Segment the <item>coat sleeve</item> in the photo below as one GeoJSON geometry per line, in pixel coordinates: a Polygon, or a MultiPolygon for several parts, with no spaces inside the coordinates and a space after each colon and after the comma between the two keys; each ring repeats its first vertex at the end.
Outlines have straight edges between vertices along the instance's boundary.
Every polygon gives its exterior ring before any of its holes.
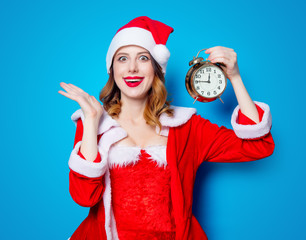
{"type": "MultiPolygon", "coordinates": [[[[99,151],[96,158],[93,162],[87,161],[81,153],[80,148],[83,132],[83,126],[82,121],[80,118],[77,122],[77,126],[74,144],[74,147],[70,156],[69,163],[70,172],[69,175],[69,189],[71,196],[75,202],[82,206],[87,207],[92,207],[101,200],[103,195],[104,189],[104,175],[106,168],[106,163],[102,160],[99,151]]],[[[98,142],[102,135],[98,135],[98,142]]]]}
{"type": "Polygon", "coordinates": [[[256,106],[258,110],[261,121],[257,124],[246,116],[242,114],[238,106],[234,111],[232,118],[232,122],[233,130],[218,126],[205,119],[198,115],[194,115],[192,118],[192,129],[196,155],[198,160],[198,167],[203,161],[214,162],[243,162],[261,159],[271,155],[274,150],[274,142],[270,132],[272,121],[269,106],[263,103],[256,102],[256,106]]]}

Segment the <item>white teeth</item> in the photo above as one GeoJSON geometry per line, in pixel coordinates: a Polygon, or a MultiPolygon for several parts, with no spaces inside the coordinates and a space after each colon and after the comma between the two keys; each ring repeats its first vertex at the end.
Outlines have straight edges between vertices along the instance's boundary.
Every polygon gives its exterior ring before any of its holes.
{"type": "Polygon", "coordinates": [[[138,82],[142,80],[140,79],[138,80],[134,79],[125,79],[126,82],[138,82]]]}

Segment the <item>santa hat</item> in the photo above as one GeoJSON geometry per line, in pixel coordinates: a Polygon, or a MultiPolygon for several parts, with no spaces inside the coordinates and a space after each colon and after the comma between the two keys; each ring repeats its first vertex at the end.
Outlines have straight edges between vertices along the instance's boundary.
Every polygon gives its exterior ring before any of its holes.
{"type": "Polygon", "coordinates": [[[112,63],[113,57],[116,52],[120,47],[130,45],[136,45],[144,48],[148,50],[153,57],[159,64],[162,68],[163,73],[165,73],[168,60],[170,56],[170,52],[165,45],[170,34],[173,32],[173,28],[163,23],[149,18],[145,16],[141,16],[134,19],[119,29],[116,34],[113,38],[108,50],[106,58],[107,71],[110,73],[110,67],[112,63]]]}

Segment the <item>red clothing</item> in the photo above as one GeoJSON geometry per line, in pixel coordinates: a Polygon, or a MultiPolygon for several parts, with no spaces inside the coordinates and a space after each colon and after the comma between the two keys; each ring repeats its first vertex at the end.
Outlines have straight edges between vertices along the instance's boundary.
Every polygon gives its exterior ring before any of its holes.
{"type": "MultiPolygon", "coordinates": [[[[218,162],[239,162],[257,160],[271,155],[274,149],[274,144],[270,131],[269,133],[271,119],[259,107],[258,109],[260,114],[267,123],[267,127],[261,123],[254,126],[242,127],[237,133],[243,135],[243,131],[247,131],[247,136],[255,129],[252,139],[242,139],[237,137],[233,130],[227,129],[213,124],[197,115],[193,115],[185,121],[170,121],[167,117],[163,126],[169,126],[169,130],[167,146],[167,161],[171,175],[171,197],[176,228],[176,239],[207,239],[206,235],[192,213],[192,201],[193,187],[197,169],[203,161],[218,162]],[[172,122],[167,125],[167,121],[172,122]]],[[[115,228],[111,221],[109,226],[105,219],[109,222],[108,210],[105,216],[104,203],[109,202],[105,200],[101,202],[104,190],[108,185],[107,180],[105,186],[104,175],[99,177],[91,177],[98,175],[95,168],[97,163],[85,163],[91,166],[93,170],[88,171],[88,177],[77,172],[84,172],[75,162],[77,157],[72,154],[69,163],[71,169],[70,174],[70,193],[74,200],[81,205],[91,207],[89,214],[70,239],[84,240],[107,239],[106,234],[109,239],[117,239],[116,232],[109,232],[109,227],[114,230],[115,228]]],[[[252,125],[252,121],[240,113],[238,119],[240,124],[244,121],[252,125]]],[[[117,127],[103,126],[101,132],[106,136],[108,131],[113,131],[117,127]]],[[[102,164],[105,157],[107,160],[107,151],[102,149],[102,164]]],[[[77,132],[75,144],[79,142],[81,138],[77,139],[79,135],[77,132]]],[[[100,169],[105,169],[104,164],[100,169]]],[[[117,130],[116,135],[121,132],[117,130]]],[[[108,142],[104,139],[104,143],[108,142]]]]}
{"type": "MultiPolygon", "coordinates": [[[[163,239],[175,240],[175,224],[172,210],[172,206],[170,192],[170,170],[168,166],[163,167],[159,167],[156,162],[145,150],[138,148],[132,148],[131,151],[140,151],[137,162],[132,162],[126,166],[121,166],[115,165],[110,171],[112,191],[112,204],[116,221],[118,234],[120,240],[163,239]]],[[[115,151],[121,151],[119,145],[115,151]]]]}

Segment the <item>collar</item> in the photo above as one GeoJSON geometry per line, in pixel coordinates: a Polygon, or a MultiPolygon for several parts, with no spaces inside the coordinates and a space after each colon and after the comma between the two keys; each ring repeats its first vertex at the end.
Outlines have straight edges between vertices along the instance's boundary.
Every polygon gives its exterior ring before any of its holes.
{"type": "MultiPolygon", "coordinates": [[[[159,119],[162,126],[162,132],[169,128],[170,127],[176,127],[185,124],[192,116],[192,115],[196,114],[196,109],[194,108],[190,108],[174,106],[170,106],[174,111],[173,117],[169,117],[166,113],[161,114],[160,119],[159,119]]],[[[104,110],[99,122],[98,133],[98,135],[105,133],[107,131],[112,128],[116,127],[120,127],[120,124],[109,115],[108,115],[107,111],[104,110]]],[[[84,122],[84,115],[81,109],[79,109],[73,113],[71,117],[72,121],[74,121],[77,125],[77,121],[80,117],[84,122]]],[[[157,126],[156,130],[157,134],[159,132],[159,128],[157,126]]]]}

